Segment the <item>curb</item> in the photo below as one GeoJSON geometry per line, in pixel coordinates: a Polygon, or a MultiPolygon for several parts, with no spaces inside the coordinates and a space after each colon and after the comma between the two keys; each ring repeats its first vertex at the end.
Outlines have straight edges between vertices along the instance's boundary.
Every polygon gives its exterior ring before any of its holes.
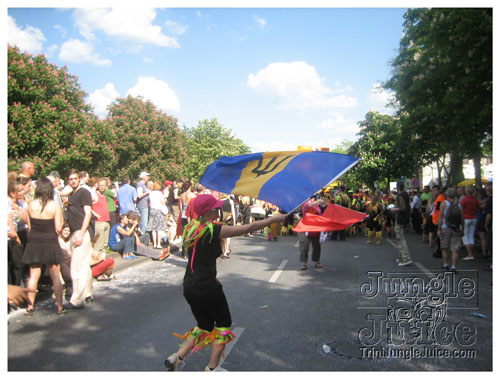
{"type": "MultiPolygon", "coordinates": [[[[153,259],[143,256],[138,256],[138,258],[133,260],[124,260],[118,252],[113,252],[108,250],[105,257],[112,257],[115,262],[115,267],[113,270],[113,275],[124,271],[127,269],[135,267],[153,259]]],[[[53,292],[52,288],[52,284],[48,285],[42,284],[41,286],[39,283],[39,290],[42,286],[43,289],[37,294],[36,299],[37,302],[44,301],[51,298],[53,292]]],[[[170,245],[171,249],[171,255],[180,251],[179,246],[175,245],[170,245]]],[[[25,304],[18,308],[23,310],[26,306],[25,304]]],[[[92,282],[97,282],[97,280],[93,277],[92,282]]]]}

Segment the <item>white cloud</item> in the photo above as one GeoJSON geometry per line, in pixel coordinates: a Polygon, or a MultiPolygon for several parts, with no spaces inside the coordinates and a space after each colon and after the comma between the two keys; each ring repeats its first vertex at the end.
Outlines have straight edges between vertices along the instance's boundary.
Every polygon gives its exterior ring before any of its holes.
{"type": "Polygon", "coordinates": [[[156,12],[153,8],[137,7],[126,7],[122,8],[87,8],[75,9],[74,14],[75,22],[79,32],[89,40],[95,39],[94,31],[99,31],[105,34],[122,40],[155,45],[163,47],[179,47],[177,39],[163,34],[161,27],[152,23],[156,17],[156,12]]]}
{"type": "Polygon", "coordinates": [[[337,134],[343,136],[347,136],[354,135],[359,132],[359,127],[356,121],[350,118],[346,118],[343,114],[337,112],[333,112],[329,114],[330,117],[326,120],[322,122],[316,127],[330,134],[337,134]]]}
{"type": "Polygon", "coordinates": [[[113,83],[108,83],[101,89],[97,89],[96,91],[89,95],[89,102],[94,108],[96,114],[102,118],[107,114],[107,106],[111,104],[114,100],[120,96],[113,83]]]}
{"type": "Polygon", "coordinates": [[[389,91],[384,89],[381,83],[375,83],[370,91],[367,96],[366,100],[370,110],[385,114],[394,114],[395,109],[391,107],[388,107],[389,102],[394,99],[394,94],[389,91]]]}
{"type": "Polygon", "coordinates": [[[260,29],[264,29],[266,26],[267,22],[268,21],[256,15],[255,14],[254,19],[255,23],[259,26],[260,29]]]}
{"type": "Polygon", "coordinates": [[[57,44],[53,44],[46,49],[47,53],[48,56],[51,57],[55,54],[58,49],[58,45],[57,44]]]}
{"type": "Polygon", "coordinates": [[[56,25],[54,25],[54,29],[58,30],[61,34],[62,39],[67,37],[67,30],[62,26],[58,24],[56,25]]]}
{"type": "Polygon", "coordinates": [[[188,26],[186,25],[181,25],[174,21],[168,20],[165,23],[165,24],[171,33],[178,35],[181,35],[185,33],[188,28],[188,26]]]}
{"type": "Polygon", "coordinates": [[[7,24],[8,34],[8,44],[18,46],[20,50],[25,51],[31,54],[36,54],[41,52],[43,47],[43,43],[46,39],[40,29],[28,26],[23,29],[17,26],[15,20],[11,16],[7,16],[8,26],[7,24]]]}
{"type": "Polygon", "coordinates": [[[111,60],[101,58],[97,53],[93,51],[93,48],[91,44],[75,39],[70,39],[64,43],[61,47],[59,55],[59,59],[64,60],[71,62],[78,63],[90,63],[99,66],[107,66],[111,65],[111,60]]]}
{"type": "Polygon", "coordinates": [[[302,111],[309,109],[354,108],[358,102],[356,98],[342,94],[329,88],[324,85],[324,79],[320,78],[315,67],[301,61],[287,63],[271,63],[265,68],[259,71],[255,74],[250,74],[247,83],[248,87],[258,92],[275,98],[284,108],[295,109],[302,111]]]}
{"type": "Polygon", "coordinates": [[[136,85],[129,90],[127,94],[135,97],[140,96],[147,100],[149,100],[159,108],[164,111],[180,112],[180,104],[174,91],[169,87],[167,83],[154,77],[139,77],[136,85]]]}
{"type": "Polygon", "coordinates": [[[250,147],[253,153],[254,152],[277,151],[292,151],[297,150],[298,145],[291,142],[269,141],[262,141],[254,144],[250,147]]]}

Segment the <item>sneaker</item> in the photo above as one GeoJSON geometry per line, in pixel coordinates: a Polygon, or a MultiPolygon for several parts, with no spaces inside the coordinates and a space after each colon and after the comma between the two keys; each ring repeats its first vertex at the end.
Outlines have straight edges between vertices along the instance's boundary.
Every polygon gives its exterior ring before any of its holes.
{"type": "Polygon", "coordinates": [[[473,255],[472,257],[466,256],[468,257],[464,257],[463,260],[466,261],[473,261],[474,259],[473,255]]]}
{"type": "Polygon", "coordinates": [[[405,266],[409,265],[413,263],[412,260],[409,260],[404,262],[400,262],[399,261],[398,266],[405,266]]]}
{"type": "Polygon", "coordinates": [[[204,370],[204,372],[218,372],[227,371],[227,370],[219,366],[215,367],[217,368],[211,369],[210,369],[208,365],[207,365],[204,370]]]}
{"type": "Polygon", "coordinates": [[[92,303],[94,302],[94,298],[93,296],[89,296],[85,298],[85,303],[88,304],[92,303]]]}
{"type": "Polygon", "coordinates": [[[449,268],[448,264],[444,264],[441,268],[443,270],[449,270],[449,268]]]}
{"type": "Polygon", "coordinates": [[[167,371],[180,371],[183,367],[185,365],[185,361],[178,356],[177,353],[173,353],[175,354],[170,355],[164,362],[167,371]]]}

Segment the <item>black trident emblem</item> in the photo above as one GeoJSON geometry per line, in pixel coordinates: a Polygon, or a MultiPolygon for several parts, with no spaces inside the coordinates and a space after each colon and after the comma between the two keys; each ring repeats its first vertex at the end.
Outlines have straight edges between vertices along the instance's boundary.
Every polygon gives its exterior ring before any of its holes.
{"type": "Polygon", "coordinates": [[[294,156],[295,155],[288,155],[275,164],[277,157],[273,157],[262,170],[261,168],[263,164],[263,157],[259,158],[259,162],[256,168],[255,168],[250,172],[257,174],[256,179],[260,176],[268,174],[272,172],[277,169],[277,168],[280,164],[294,156]],[[274,164],[272,168],[271,166],[274,164]]]}

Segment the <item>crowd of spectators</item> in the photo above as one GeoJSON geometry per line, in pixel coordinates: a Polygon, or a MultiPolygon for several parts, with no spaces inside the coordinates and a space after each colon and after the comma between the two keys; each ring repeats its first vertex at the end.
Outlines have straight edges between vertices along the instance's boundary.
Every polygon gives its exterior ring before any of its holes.
{"type": "MultiPolygon", "coordinates": [[[[58,314],[65,314],[60,294],[70,298],[68,307],[79,309],[94,301],[91,278],[101,281],[116,280],[113,270],[115,263],[111,253],[118,252],[120,259],[133,260],[139,255],[163,262],[170,254],[170,246],[181,244],[183,228],[190,220],[198,217],[193,209],[192,204],[197,195],[209,193],[224,202],[222,220],[228,225],[247,224],[253,220],[268,216],[279,211],[270,204],[246,197],[223,194],[207,190],[200,184],[196,185],[190,180],[152,181],[149,172],[141,172],[132,186],[130,176],[124,176],[119,183],[106,178],[91,177],[87,171],[70,170],[64,179],[54,170],[47,177],[34,180],[35,170],[32,162],[23,162],[21,172],[8,172],[8,275],[9,291],[16,291],[18,299],[20,288],[24,297],[29,299],[27,313],[33,316],[35,296],[40,284],[51,282],[58,305],[58,314]],[[30,242],[39,244],[32,233],[33,221],[41,218],[50,223],[50,228],[45,230],[52,244],[56,240],[51,258],[25,255],[30,242]],[[46,200],[40,192],[43,188],[51,190],[51,198],[46,200]],[[35,209],[34,205],[44,203],[44,207],[35,209]]],[[[451,269],[455,271],[460,252],[465,252],[464,262],[479,258],[492,259],[492,185],[488,184],[485,188],[466,187],[441,188],[437,185],[408,191],[410,206],[408,222],[404,226],[414,230],[430,248],[437,247],[433,257],[443,260],[442,269],[449,269],[449,257],[451,252],[451,269]],[[460,209],[461,222],[457,230],[446,213],[460,209]]],[[[397,194],[386,190],[366,191],[338,187],[321,193],[316,197],[326,204],[330,202],[368,214],[366,222],[329,234],[329,238],[344,240],[365,232],[368,244],[375,238],[377,243],[381,243],[383,233],[390,237],[397,228],[395,212],[390,211],[397,206],[397,194]]],[[[283,233],[292,233],[290,229],[295,220],[292,215],[282,229],[268,230],[265,235],[271,240],[283,233]]],[[[223,256],[230,257],[230,238],[223,245],[223,256]]],[[[181,246],[179,256],[187,259],[186,251],[181,246]]]]}
{"type": "Polygon", "coordinates": [[[136,186],[131,186],[129,176],[122,177],[121,185],[106,178],[91,177],[87,171],[70,170],[64,180],[57,171],[52,171],[48,176],[35,179],[35,170],[33,162],[24,162],[20,172],[8,172],[8,209],[7,220],[8,242],[8,272],[9,294],[12,293],[12,307],[16,304],[21,295],[28,303],[26,315],[34,315],[36,293],[47,285],[52,287],[58,306],[58,315],[66,314],[62,299],[63,295],[69,300],[65,307],[79,309],[94,301],[91,280],[106,281],[116,279],[113,270],[115,263],[112,253],[119,252],[121,259],[135,259],[140,255],[162,262],[170,255],[170,245],[181,241],[177,232],[179,203],[181,193],[177,194],[184,181],[151,182],[149,173],[141,172],[136,186]]]}
{"type": "MultiPolygon", "coordinates": [[[[412,230],[417,234],[422,236],[422,242],[428,244],[430,249],[434,249],[433,257],[442,260],[441,269],[455,271],[460,255],[463,254],[462,260],[466,262],[481,259],[491,262],[493,249],[492,244],[492,204],[493,186],[491,182],[482,187],[466,186],[448,186],[442,187],[438,185],[426,186],[422,189],[415,188],[404,191],[409,195],[410,210],[408,219],[404,226],[406,231],[412,230]],[[452,221],[452,213],[459,219],[452,221]]],[[[382,243],[383,232],[388,237],[393,236],[397,224],[395,216],[391,209],[395,209],[398,192],[379,189],[372,191],[362,189],[354,190],[340,186],[334,190],[327,189],[317,196],[323,200],[366,213],[368,217],[365,222],[350,227],[344,230],[330,233],[331,239],[343,241],[360,233],[364,233],[367,237],[367,243],[372,243],[374,237],[378,244],[382,243]]],[[[484,270],[492,271],[491,263],[484,270]]]]}

